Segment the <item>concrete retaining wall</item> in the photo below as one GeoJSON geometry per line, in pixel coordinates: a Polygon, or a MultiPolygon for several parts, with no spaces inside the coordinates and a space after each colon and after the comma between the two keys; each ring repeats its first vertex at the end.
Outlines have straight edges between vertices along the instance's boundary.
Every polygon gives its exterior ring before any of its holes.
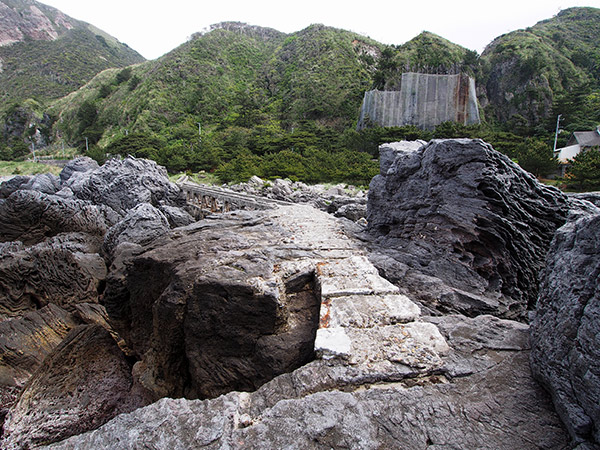
{"type": "Polygon", "coordinates": [[[358,124],[358,130],[373,124],[384,126],[395,126],[414,125],[424,129],[432,129],[439,124],[447,121],[458,122],[464,124],[479,124],[480,120],[474,80],[464,74],[450,75],[437,75],[414,73],[403,73],[400,91],[369,91],[365,93],[358,124]]]}

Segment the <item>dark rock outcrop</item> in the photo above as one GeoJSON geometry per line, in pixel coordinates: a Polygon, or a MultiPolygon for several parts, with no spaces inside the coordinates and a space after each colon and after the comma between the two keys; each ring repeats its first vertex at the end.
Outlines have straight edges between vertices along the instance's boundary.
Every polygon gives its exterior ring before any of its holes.
{"type": "Polygon", "coordinates": [[[73,304],[88,302],[97,303],[100,286],[106,277],[107,271],[105,263],[98,253],[101,239],[84,233],[63,233],[41,243],[28,247],[18,243],[0,247],[0,318],[18,317],[27,312],[38,309],[51,303],[72,310],[73,304]]]}
{"type": "Polygon", "coordinates": [[[454,140],[435,140],[417,150],[399,151],[393,163],[382,168],[382,173],[371,181],[368,206],[369,228],[377,254],[371,259],[389,279],[398,281],[402,289],[406,289],[434,311],[457,311],[470,316],[489,313],[502,317],[525,319],[528,308],[533,308],[537,295],[538,274],[555,230],[566,221],[570,206],[567,197],[556,189],[542,185],[531,175],[480,140],[458,139],[454,140]]]}
{"type": "Polygon", "coordinates": [[[4,427],[4,448],[9,449],[29,448],[58,441],[68,437],[97,428],[118,414],[134,410],[147,402],[136,393],[131,374],[131,367],[109,332],[99,325],[83,325],[73,329],[64,340],[44,362],[27,384],[17,402],[8,415],[4,427]]]}
{"type": "Polygon", "coordinates": [[[44,359],[63,339],[67,334],[77,323],[67,312],[54,305],[49,305],[41,309],[27,313],[23,317],[0,322],[0,430],[6,414],[16,401],[19,392],[31,376],[41,365],[44,359]]]}
{"type": "Polygon", "coordinates": [[[112,161],[107,168],[101,168],[90,158],[80,158],[69,163],[58,177],[46,174],[33,177],[16,177],[0,185],[0,351],[0,419],[2,423],[9,407],[12,411],[5,428],[8,438],[3,444],[13,448],[35,446],[94,428],[119,413],[131,410],[147,402],[133,392],[132,363],[123,354],[133,354],[109,324],[105,309],[97,303],[103,291],[109,261],[115,246],[144,244],[169,230],[170,223],[158,207],[167,211],[173,224],[188,224],[191,218],[179,207],[185,202],[179,188],[168,180],[165,171],[152,162],[139,160],[112,161]],[[79,324],[90,324],[75,337],[65,338],[68,331],[79,324]],[[17,405],[13,405],[20,390],[35,371],[17,405]],[[63,339],[67,339],[58,350],[60,355],[51,354],[63,339]],[[155,204],[137,204],[143,198],[155,204]]]}
{"type": "Polygon", "coordinates": [[[537,310],[531,329],[531,340],[532,344],[531,365],[534,374],[552,395],[557,411],[567,427],[574,442],[600,446],[600,229],[600,214],[581,218],[562,227],[556,234],[543,271],[537,310]]]}
{"type": "Polygon", "coordinates": [[[81,179],[81,175],[87,172],[95,170],[100,167],[96,161],[88,157],[79,157],[67,163],[59,175],[61,184],[67,186],[81,179]]]}
{"type": "Polygon", "coordinates": [[[27,245],[39,243],[45,239],[64,232],[82,232],[94,235],[103,236],[110,227],[119,220],[119,216],[112,210],[103,206],[97,206],[84,201],[45,194],[31,190],[18,190],[10,195],[4,202],[0,203],[0,241],[21,241],[27,245]]]}
{"type": "Polygon", "coordinates": [[[23,186],[30,182],[31,178],[30,176],[24,176],[18,175],[20,176],[15,176],[7,180],[0,183],[0,199],[5,199],[9,197],[12,193],[18,190],[23,186]]]}
{"type": "Polygon", "coordinates": [[[157,239],[145,247],[127,246],[119,250],[108,278],[104,301],[112,323],[141,361],[136,366],[136,377],[157,398],[164,396],[211,397],[233,390],[253,390],[276,375],[293,369],[309,361],[313,354],[313,344],[318,318],[318,302],[313,291],[311,273],[300,274],[287,281],[273,276],[284,249],[275,251],[285,238],[283,230],[271,225],[259,214],[238,212],[234,218],[215,218],[194,224],[157,239]]]}
{"type": "Polygon", "coordinates": [[[104,239],[103,250],[106,255],[111,255],[118,245],[124,242],[143,245],[148,243],[157,237],[162,235],[169,231],[170,227],[167,219],[161,211],[148,203],[142,203],[129,210],[123,219],[109,229],[104,239]]]}
{"type": "Polygon", "coordinates": [[[152,161],[130,157],[123,160],[111,159],[99,168],[91,171],[84,177],[71,184],[66,184],[78,199],[87,200],[97,205],[105,205],[122,215],[140,203],[149,203],[156,207],[162,204],[180,207],[185,206],[185,198],[178,186],[169,181],[166,170],[152,161]]]}
{"type": "Polygon", "coordinates": [[[49,173],[32,176],[16,176],[7,181],[2,183],[0,187],[0,199],[9,197],[14,192],[18,190],[33,190],[48,194],[55,194],[60,188],[60,181],[59,177],[49,173]]]}

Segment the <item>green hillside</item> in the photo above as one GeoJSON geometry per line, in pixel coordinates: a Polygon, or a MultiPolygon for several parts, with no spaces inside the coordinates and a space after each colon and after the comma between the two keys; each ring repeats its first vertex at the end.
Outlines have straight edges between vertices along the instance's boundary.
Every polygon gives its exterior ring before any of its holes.
{"type": "Polygon", "coordinates": [[[527,29],[509,33],[496,39],[486,48],[481,57],[485,70],[479,80],[479,86],[484,89],[488,104],[486,109],[487,117],[512,128],[519,120],[534,129],[548,128],[548,118],[553,118],[553,106],[561,97],[584,85],[588,85],[591,92],[600,86],[600,9],[592,8],[570,8],[559,13],[556,17],[541,22],[527,29]]]}
{"type": "Polygon", "coordinates": [[[62,97],[82,86],[99,72],[110,67],[122,67],[144,60],[141,56],[122,44],[116,45],[111,43],[99,34],[95,34],[87,28],[71,29],[54,41],[27,41],[0,48],[0,57],[3,62],[3,70],[0,74],[0,90],[5,106],[31,97],[41,102],[62,97]]]}
{"type": "Polygon", "coordinates": [[[399,90],[402,73],[408,72],[436,73],[441,74],[465,72],[472,76],[476,75],[478,68],[478,57],[477,53],[455,44],[435,34],[428,32],[423,32],[403,45],[386,47],[378,64],[378,70],[374,78],[374,87],[381,90],[399,90]]]}
{"type": "Polygon", "coordinates": [[[2,66],[0,73],[0,96],[2,100],[0,107],[0,113],[13,103],[32,98],[39,102],[60,98],[75,90],[87,82],[99,72],[110,67],[122,67],[145,60],[139,54],[107,34],[89,24],[70,18],[54,8],[42,4],[32,0],[0,0],[3,6],[0,16],[8,40],[10,35],[21,36],[20,40],[9,45],[0,46],[0,59],[2,66]]]}
{"type": "MultiPolygon", "coordinates": [[[[266,177],[287,176],[308,181],[347,180],[365,183],[376,170],[377,144],[390,140],[442,137],[482,137],[537,174],[549,173],[554,165],[551,149],[556,114],[564,114],[564,126],[581,127],[600,121],[600,91],[598,87],[599,9],[574,7],[528,29],[510,33],[495,39],[481,56],[427,31],[402,45],[388,46],[348,31],[317,25],[289,34],[236,22],[219,23],[157,60],[102,71],[88,83],[46,108],[43,103],[31,101],[10,110],[14,118],[7,128],[20,123],[29,110],[40,116],[39,125],[30,129],[36,136],[23,136],[26,142],[42,137],[87,151],[101,161],[107,153],[128,154],[152,158],[172,170],[205,170],[214,172],[224,181],[242,179],[254,174],[266,177]],[[444,123],[431,133],[411,127],[354,130],[364,92],[370,89],[398,89],[402,73],[409,71],[443,74],[465,72],[476,78],[486,121],[482,126],[467,127],[444,123]]],[[[65,71],[64,79],[74,71],[65,71]]]]}
{"type": "MultiPolygon", "coordinates": [[[[122,149],[122,140],[137,149],[139,155],[152,155],[172,169],[189,167],[213,170],[228,163],[252,167],[259,163],[256,158],[276,158],[281,151],[294,151],[301,157],[294,168],[280,170],[282,176],[297,172],[307,154],[315,150],[339,153],[347,148],[340,141],[343,131],[354,128],[363,94],[370,87],[381,45],[358,34],[319,25],[288,35],[273,30],[236,23],[224,23],[214,26],[210,32],[196,35],[188,42],[161,58],[122,70],[106,70],[81,89],[57,101],[49,112],[58,119],[54,131],[71,144],[83,145],[85,139],[108,149],[122,149]],[[144,147],[132,142],[132,136],[151,136],[153,142],[144,147]],[[199,137],[199,123],[203,133],[199,137]]],[[[297,157],[292,156],[272,164],[293,164],[297,157]]],[[[361,163],[370,160],[370,155],[358,156],[361,163]]],[[[336,175],[314,174],[316,180],[336,175]]],[[[369,162],[369,174],[374,165],[369,162]]]]}

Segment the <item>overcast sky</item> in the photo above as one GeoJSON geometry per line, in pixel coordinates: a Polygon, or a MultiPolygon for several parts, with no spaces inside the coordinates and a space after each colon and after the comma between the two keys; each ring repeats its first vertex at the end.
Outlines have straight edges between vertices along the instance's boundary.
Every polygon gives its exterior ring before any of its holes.
{"type": "Polygon", "coordinates": [[[483,0],[429,1],[352,1],[302,0],[293,2],[256,0],[214,0],[209,2],[177,0],[107,0],[97,1],[75,0],[45,0],[41,2],[55,7],[71,17],[91,23],[125,43],[148,59],[154,59],[170,51],[186,41],[193,33],[201,31],[212,24],[224,21],[239,21],[272,28],[288,33],[301,30],[311,24],[319,23],[360,33],[386,44],[402,44],[425,30],[435,33],[455,43],[481,53],[486,45],[497,36],[533,25],[539,21],[550,18],[561,10],[574,6],[587,6],[600,7],[600,0],[505,0],[491,2],[483,0]]]}

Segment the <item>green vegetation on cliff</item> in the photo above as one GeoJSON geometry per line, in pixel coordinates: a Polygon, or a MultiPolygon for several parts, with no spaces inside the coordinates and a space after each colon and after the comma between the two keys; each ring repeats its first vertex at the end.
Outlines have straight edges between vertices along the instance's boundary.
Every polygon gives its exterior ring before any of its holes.
{"type": "MultiPolygon", "coordinates": [[[[427,31],[400,46],[385,46],[363,36],[318,24],[291,34],[229,21],[213,26],[209,32],[196,34],[187,42],[158,60],[102,71],[85,86],[54,102],[51,108],[20,104],[11,106],[12,124],[20,124],[27,112],[37,117],[36,126],[19,136],[27,143],[58,140],[78,147],[101,161],[108,154],[133,154],[154,159],[171,170],[203,170],[219,175],[223,181],[238,181],[253,174],[266,178],[285,176],[311,181],[343,181],[366,182],[376,169],[377,145],[390,140],[441,137],[471,137],[484,139],[539,176],[552,171],[555,164],[551,151],[556,114],[563,114],[563,127],[571,131],[578,127],[590,128],[600,117],[598,81],[598,9],[576,7],[525,30],[510,33],[495,40],[481,56],[427,31]],[[411,128],[354,130],[364,91],[374,88],[396,90],[405,71],[436,73],[465,72],[476,78],[487,121],[479,127],[465,127],[454,124],[441,124],[433,133],[411,128]]],[[[4,149],[16,145],[17,131],[4,138],[4,149]]],[[[560,136],[559,145],[568,137],[566,133],[560,136]]]]}
{"type": "Polygon", "coordinates": [[[29,98],[42,102],[62,97],[82,86],[102,70],[111,67],[122,67],[143,61],[143,57],[111,36],[89,24],[69,17],[56,9],[33,0],[1,0],[0,17],[5,42],[0,47],[0,113],[15,102],[21,102],[29,98]]]}
{"type": "Polygon", "coordinates": [[[486,48],[481,57],[484,70],[478,82],[479,86],[484,88],[487,101],[486,118],[493,119],[500,125],[511,128],[520,122],[530,128],[528,132],[550,131],[552,120],[546,121],[556,109],[555,104],[560,98],[585,84],[591,84],[596,92],[600,92],[600,9],[592,8],[572,8],[562,11],[555,17],[541,22],[527,29],[509,33],[496,39],[486,48]]]}
{"type": "Polygon", "coordinates": [[[403,45],[387,47],[383,52],[374,79],[374,88],[381,90],[399,90],[402,72],[413,72],[439,74],[453,74],[461,72],[474,76],[478,71],[478,56],[476,52],[457,45],[441,37],[429,32],[423,32],[403,45]]]}

